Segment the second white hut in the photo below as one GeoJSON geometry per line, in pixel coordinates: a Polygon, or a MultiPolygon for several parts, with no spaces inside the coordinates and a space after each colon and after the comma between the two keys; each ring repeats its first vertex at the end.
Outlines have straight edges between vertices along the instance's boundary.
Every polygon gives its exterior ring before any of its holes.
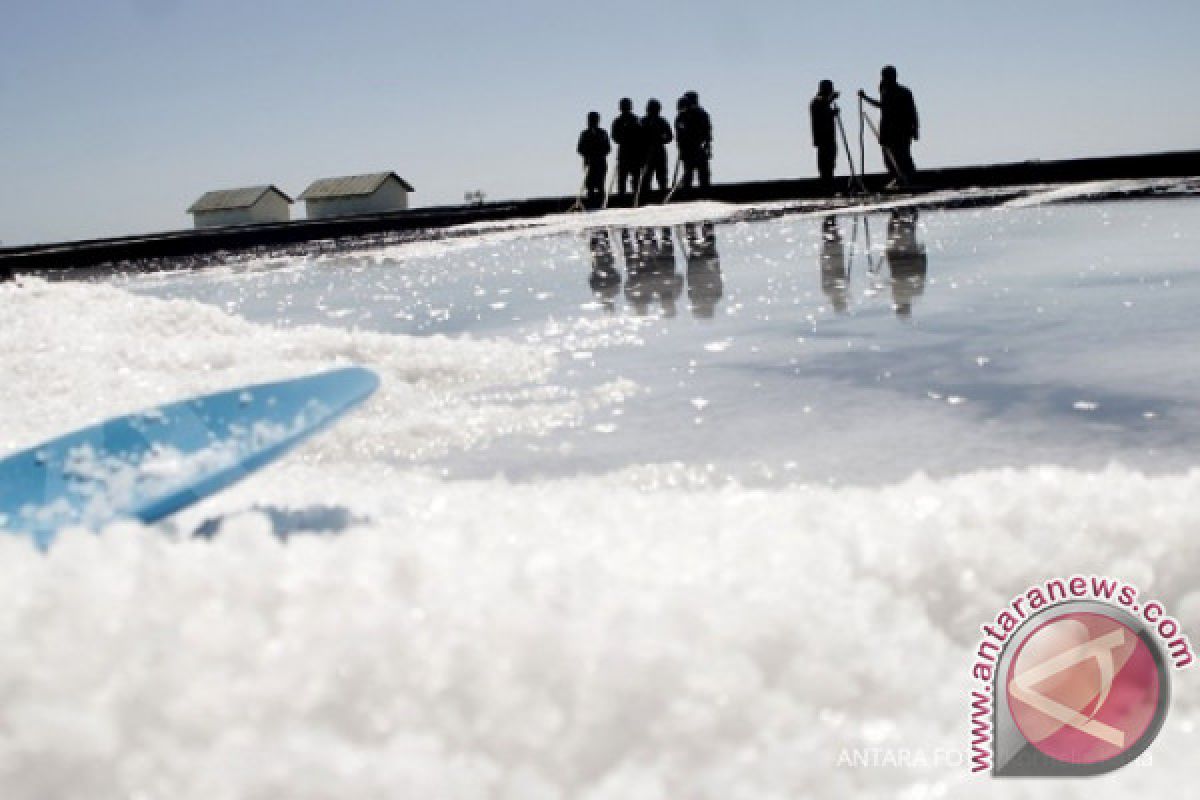
{"type": "Polygon", "coordinates": [[[408,208],[408,195],[415,190],[410,184],[393,171],[360,175],[328,178],[315,181],[300,194],[298,198],[306,203],[306,218],[315,219],[400,211],[408,208]]]}

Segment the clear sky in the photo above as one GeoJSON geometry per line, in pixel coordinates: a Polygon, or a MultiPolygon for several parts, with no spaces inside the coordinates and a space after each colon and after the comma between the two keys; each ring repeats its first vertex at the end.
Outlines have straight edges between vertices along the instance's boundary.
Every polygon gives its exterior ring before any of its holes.
{"type": "Polygon", "coordinates": [[[715,121],[714,179],[720,182],[814,175],[805,108],[820,78],[833,78],[851,107],[856,87],[876,87],[880,65],[894,62],[919,103],[924,131],[915,153],[919,167],[1200,148],[1200,120],[1195,83],[1200,72],[1200,4],[1193,0],[907,0],[614,2],[585,4],[571,0],[289,0],[40,0],[5,0],[0,22],[0,240],[12,244],[189,227],[186,207],[205,190],[273,182],[294,195],[317,177],[394,169],[416,186],[417,205],[461,202],[464,190],[482,188],[493,199],[575,193],[581,172],[573,148],[587,110],[600,110],[607,124],[620,96],[659,97],[669,109],[684,90],[696,90],[715,121]]]}

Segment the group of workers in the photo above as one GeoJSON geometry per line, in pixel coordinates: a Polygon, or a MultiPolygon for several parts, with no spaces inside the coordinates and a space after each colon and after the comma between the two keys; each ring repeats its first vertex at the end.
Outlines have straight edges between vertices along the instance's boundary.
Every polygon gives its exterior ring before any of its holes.
{"type": "MultiPolygon", "coordinates": [[[[595,111],[588,113],[587,128],[578,136],[577,153],[583,158],[584,176],[581,200],[590,208],[597,208],[605,197],[609,158],[614,142],[617,148],[616,192],[620,195],[634,194],[636,198],[646,189],[672,190],[678,186],[690,189],[696,182],[703,189],[711,183],[712,121],[693,90],[679,98],[673,127],[662,115],[662,105],[657,99],[648,100],[644,117],[636,116],[630,98],[621,98],[618,116],[612,121],[611,136],[601,125],[601,115],[595,111]],[[668,186],[668,146],[673,140],[679,149],[675,172],[668,186]]],[[[916,171],[911,151],[913,142],[919,139],[919,119],[912,92],[898,82],[897,69],[891,65],[882,68],[878,100],[860,89],[857,96],[881,112],[878,130],[868,118],[881,148],[884,162],[892,181],[889,188],[911,187],[916,171]]],[[[822,80],[810,106],[812,141],[817,153],[818,172],[825,194],[835,193],[834,176],[837,168],[839,131],[845,143],[837,100],[839,96],[831,80],[822,80]]]]}
{"type": "Polygon", "coordinates": [[[711,118],[700,104],[697,92],[690,91],[679,97],[673,126],[662,115],[662,104],[653,97],[647,102],[644,117],[635,115],[631,98],[622,98],[619,103],[619,114],[612,122],[611,135],[602,127],[600,113],[593,111],[588,114],[588,127],[578,136],[577,153],[582,157],[584,169],[583,194],[588,207],[597,207],[605,195],[608,170],[608,157],[615,142],[617,153],[616,192],[621,195],[640,195],[643,190],[651,190],[656,183],[659,190],[668,190],[678,184],[686,188],[698,183],[701,188],[711,184],[712,132],[711,118]],[[669,181],[667,145],[675,141],[678,150],[675,174],[669,181]],[[681,184],[679,173],[682,168],[681,184]]]}

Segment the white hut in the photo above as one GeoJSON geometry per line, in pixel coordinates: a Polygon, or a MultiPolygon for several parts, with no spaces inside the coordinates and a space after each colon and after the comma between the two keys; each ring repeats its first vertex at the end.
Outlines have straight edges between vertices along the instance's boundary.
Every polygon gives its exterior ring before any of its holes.
{"type": "Polygon", "coordinates": [[[408,209],[408,194],[414,191],[413,187],[394,172],[383,172],[371,174],[331,178],[314,181],[298,198],[306,202],[306,218],[315,219],[397,211],[408,209]]]}
{"type": "Polygon", "coordinates": [[[189,207],[188,212],[193,214],[196,228],[283,222],[289,221],[291,199],[274,185],[264,185],[244,188],[210,191],[203,195],[189,207]]]}

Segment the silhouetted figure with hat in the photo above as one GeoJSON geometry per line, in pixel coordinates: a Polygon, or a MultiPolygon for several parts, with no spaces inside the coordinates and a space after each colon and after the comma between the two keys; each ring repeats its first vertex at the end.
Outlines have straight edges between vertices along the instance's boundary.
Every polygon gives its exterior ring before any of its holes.
{"type": "Polygon", "coordinates": [[[813,147],[817,149],[817,165],[823,193],[831,196],[834,192],[834,178],[838,154],[836,131],[838,110],[836,103],[839,93],[834,90],[834,83],[830,80],[821,80],[817,94],[810,103],[810,111],[813,147]]]}
{"type": "Polygon", "coordinates": [[[603,201],[605,181],[607,174],[607,157],[611,150],[611,146],[608,134],[600,125],[600,113],[592,111],[588,115],[588,127],[580,134],[576,151],[583,159],[586,174],[584,183],[586,194],[586,203],[589,208],[598,208],[603,201]]]}
{"type": "Polygon", "coordinates": [[[673,186],[678,179],[678,171],[683,162],[683,144],[687,137],[686,127],[687,123],[685,113],[688,107],[688,101],[686,96],[680,96],[677,101],[676,106],[676,113],[674,124],[675,141],[677,146],[677,151],[676,173],[672,177],[673,186]]]}
{"type": "Polygon", "coordinates": [[[612,133],[612,142],[617,145],[617,193],[623,195],[636,189],[644,161],[644,151],[641,126],[638,116],[632,112],[633,105],[630,98],[621,98],[619,105],[620,113],[613,121],[611,129],[612,133]]]}
{"type": "Polygon", "coordinates": [[[712,131],[711,118],[705,109],[699,105],[698,93],[689,90],[681,99],[681,106],[677,124],[677,138],[680,158],[683,165],[682,187],[690,189],[697,180],[701,188],[709,188],[711,181],[712,131]]]}
{"type": "Polygon", "coordinates": [[[911,152],[912,143],[919,139],[919,117],[912,92],[906,87],[898,83],[896,67],[887,66],[881,71],[880,100],[873,99],[860,89],[859,96],[868,103],[879,109],[881,113],[879,139],[888,171],[893,177],[893,186],[903,186],[911,183],[916,171],[911,152]]]}
{"type": "Polygon", "coordinates": [[[664,190],[668,189],[668,161],[666,145],[672,142],[674,138],[670,124],[661,115],[661,103],[656,99],[652,99],[647,102],[646,114],[641,121],[642,141],[645,148],[645,162],[641,179],[642,189],[650,189],[656,179],[660,189],[664,190]]]}

